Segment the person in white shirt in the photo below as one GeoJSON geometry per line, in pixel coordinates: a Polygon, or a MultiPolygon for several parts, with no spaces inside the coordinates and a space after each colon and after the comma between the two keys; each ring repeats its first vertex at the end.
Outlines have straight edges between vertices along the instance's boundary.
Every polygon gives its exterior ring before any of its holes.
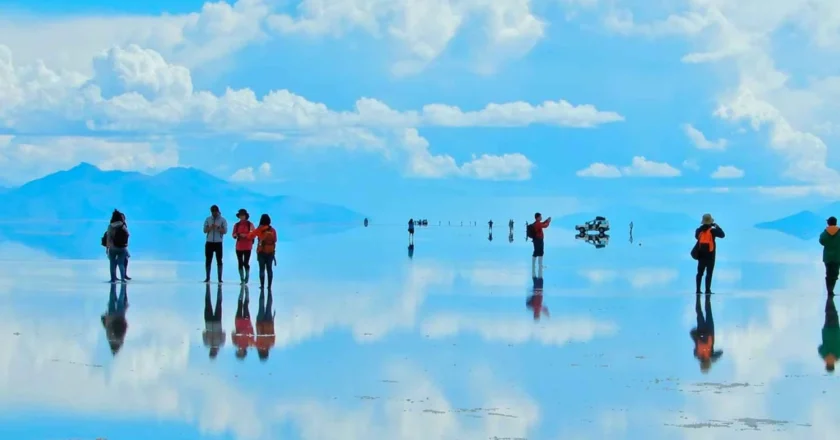
{"type": "Polygon", "coordinates": [[[227,221],[221,214],[218,205],[213,205],[210,209],[211,215],[205,220],[203,230],[206,235],[205,254],[205,263],[206,277],[204,281],[206,283],[210,282],[211,265],[214,255],[217,263],[217,274],[219,283],[223,283],[223,240],[228,229],[227,221]]]}

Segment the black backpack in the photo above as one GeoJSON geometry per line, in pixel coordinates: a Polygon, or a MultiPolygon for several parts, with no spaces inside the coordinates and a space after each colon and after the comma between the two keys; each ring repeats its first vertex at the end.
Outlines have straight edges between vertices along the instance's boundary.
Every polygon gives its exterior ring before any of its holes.
{"type": "Polygon", "coordinates": [[[526,230],[526,237],[533,240],[535,236],[535,228],[534,223],[532,223],[527,225],[526,230]]]}
{"type": "Polygon", "coordinates": [[[114,247],[120,248],[124,248],[128,246],[129,234],[125,227],[121,226],[113,230],[113,235],[112,240],[114,247]]]}

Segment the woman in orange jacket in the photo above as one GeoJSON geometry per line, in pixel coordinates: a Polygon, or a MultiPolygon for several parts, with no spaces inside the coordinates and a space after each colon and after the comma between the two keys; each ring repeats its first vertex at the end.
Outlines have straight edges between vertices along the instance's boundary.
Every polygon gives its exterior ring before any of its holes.
{"type": "Polygon", "coordinates": [[[259,267],[260,288],[263,289],[265,285],[265,278],[267,272],[268,280],[268,289],[271,289],[273,278],[273,269],[272,264],[276,265],[275,252],[277,237],[276,230],[271,225],[271,220],[268,214],[262,214],[257,228],[248,234],[248,238],[258,238],[257,253],[257,259],[259,267]]]}

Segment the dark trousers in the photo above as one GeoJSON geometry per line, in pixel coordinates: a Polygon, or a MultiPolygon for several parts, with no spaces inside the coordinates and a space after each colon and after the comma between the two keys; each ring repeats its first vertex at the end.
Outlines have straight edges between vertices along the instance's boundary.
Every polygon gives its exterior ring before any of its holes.
{"type": "Polygon", "coordinates": [[[273,296],[271,291],[269,289],[268,293],[267,302],[266,297],[264,290],[260,292],[259,303],[259,307],[256,321],[259,323],[272,322],[273,320],[273,315],[272,311],[273,307],[273,296]]]}
{"type": "Polygon", "coordinates": [[[710,295],[705,297],[705,317],[704,315],[704,311],[701,307],[700,296],[696,297],[695,309],[697,321],[697,330],[699,334],[714,336],[715,331],[711,305],[710,295]]]}
{"type": "Polygon", "coordinates": [[[838,312],[833,300],[833,298],[827,298],[825,306],[825,316],[824,329],[835,329],[840,328],[840,320],[838,320],[838,312]]]}
{"type": "Polygon", "coordinates": [[[268,288],[270,289],[272,285],[273,279],[273,265],[275,258],[275,253],[257,253],[257,259],[259,267],[259,271],[260,285],[261,288],[265,286],[265,279],[267,274],[268,280],[268,288]]]}
{"type": "Polygon", "coordinates": [[[206,287],[205,297],[204,318],[206,322],[221,322],[222,318],[222,295],[221,286],[218,287],[216,295],[215,308],[215,312],[211,300],[211,294],[210,287],[208,284],[206,287]]]}
{"type": "Polygon", "coordinates": [[[237,309],[235,317],[238,318],[251,319],[249,308],[249,296],[247,292],[247,286],[243,286],[240,292],[237,305],[237,309]]]}
{"type": "Polygon", "coordinates": [[[827,291],[830,295],[834,293],[834,289],[838,279],[838,273],[840,273],[840,263],[829,262],[825,264],[825,278],[827,291]]]}
{"type": "Polygon", "coordinates": [[[252,250],[236,250],[236,254],[237,258],[238,266],[240,270],[244,269],[246,270],[250,270],[250,261],[252,250]]]}
{"type": "Polygon", "coordinates": [[[701,256],[698,260],[696,279],[696,292],[701,293],[701,281],[705,271],[705,293],[711,293],[711,286],[715,263],[715,255],[710,256],[701,256]]]}
{"type": "Polygon", "coordinates": [[[544,239],[542,238],[534,238],[533,241],[533,247],[534,249],[532,257],[543,257],[544,255],[544,239]]]}
{"type": "Polygon", "coordinates": [[[218,280],[222,282],[222,271],[223,265],[222,261],[223,255],[223,247],[221,242],[206,242],[205,247],[205,258],[206,280],[209,281],[212,261],[214,256],[217,264],[217,270],[218,280]]]}

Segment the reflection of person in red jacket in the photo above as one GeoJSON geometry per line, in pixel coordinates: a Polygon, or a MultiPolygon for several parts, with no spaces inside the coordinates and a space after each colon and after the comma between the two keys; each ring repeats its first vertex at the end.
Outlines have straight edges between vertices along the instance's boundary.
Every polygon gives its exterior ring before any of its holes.
{"type": "Polygon", "coordinates": [[[268,298],[266,303],[266,296],[264,290],[261,290],[259,298],[259,308],[256,323],[257,333],[255,343],[260,361],[267,361],[270,349],[274,346],[276,339],[274,325],[273,298],[272,291],[268,289],[268,298]]]}
{"type": "Polygon", "coordinates": [[[697,326],[690,331],[690,335],[695,345],[694,351],[694,355],[700,363],[701,372],[705,374],[709,371],[713,363],[717,361],[722,355],[723,351],[714,349],[715,339],[715,330],[710,297],[707,293],[705,296],[705,318],[704,316],[700,301],[700,295],[696,295],[695,309],[697,317],[697,326]]]}
{"type": "Polygon", "coordinates": [[[235,319],[234,329],[232,333],[232,341],[236,348],[236,358],[242,360],[246,357],[248,348],[254,344],[254,331],[250,316],[249,307],[249,291],[247,285],[242,285],[240,291],[235,319]]]}
{"type": "Polygon", "coordinates": [[[526,307],[533,312],[533,319],[538,322],[543,312],[548,317],[550,317],[549,311],[543,304],[543,288],[544,282],[543,278],[533,277],[533,294],[526,299],[526,307]]]}

